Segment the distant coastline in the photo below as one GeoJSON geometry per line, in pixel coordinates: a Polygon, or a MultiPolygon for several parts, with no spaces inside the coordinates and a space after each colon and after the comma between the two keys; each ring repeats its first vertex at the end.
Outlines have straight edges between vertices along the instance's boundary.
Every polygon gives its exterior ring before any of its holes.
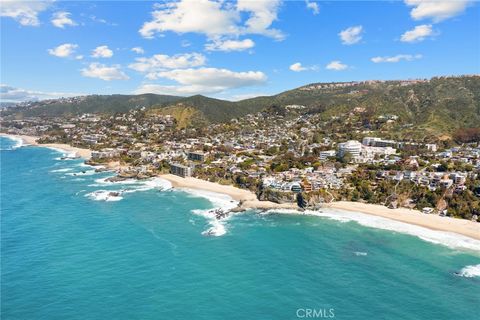
{"type": "Polygon", "coordinates": [[[66,144],[51,143],[47,144],[41,144],[36,141],[40,138],[39,137],[23,135],[14,135],[10,134],[0,133],[0,137],[1,136],[20,139],[24,142],[24,144],[37,146],[42,147],[58,149],[62,150],[68,153],[73,153],[78,156],[85,159],[89,159],[91,156],[92,150],[83,148],[74,147],[70,145],[66,144]]]}
{"type": "MultiPolygon", "coordinates": [[[[473,239],[480,240],[480,223],[467,220],[441,216],[424,214],[419,211],[405,208],[389,209],[382,205],[343,201],[329,203],[323,204],[323,208],[327,209],[329,208],[371,215],[389,219],[438,231],[450,232],[462,235],[473,239]]],[[[296,210],[301,213],[296,204],[292,203],[280,204],[268,201],[262,201],[258,200],[253,192],[228,185],[223,185],[191,177],[184,178],[170,174],[159,175],[159,177],[169,181],[174,188],[195,189],[224,194],[239,202],[238,210],[257,209],[272,210],[283,209],[296,210]]],[[[42,147],[61,149],[67,152],[71,152],[85,159],[90,159],[92,151],[88,149],[73,147],[66,144],[39,144],[37,141],[38,137],[19,135],[12,135],[0,133],[0,136],[22,139],[26,144],[42,147]]]]}

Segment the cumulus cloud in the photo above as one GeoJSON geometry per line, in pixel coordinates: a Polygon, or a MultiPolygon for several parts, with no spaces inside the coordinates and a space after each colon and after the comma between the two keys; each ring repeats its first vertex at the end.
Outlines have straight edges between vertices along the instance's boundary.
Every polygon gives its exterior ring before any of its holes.
{"type": "Polygon", "coordinates": [[[453,17],[463,13],[471,1],[465,0],[405,0],[405,5],[413,7],[410,13],[411,16],[414,20],[431,19],[435,22],[439,22],[453,17]]]}
{"type": "Polygon", "coordinates": [[[339,34],[339,36],[343,44],[348,45],[352,45],[358,43],[362,38],[363,27],[360,25],[358,26],[353,26],[341,31],[339,34]]]}
{"type": "Polygon", "coordinates": [[[141,47],[134,47],[130,49],[132,50],[131,51],[136,53],[139,54],[144,54],[145,52],[143,48],[141,47]]]}
{"type": "Polygon", "coordinates": [[[315,15],[319,14],[320,10],[319,9],[318,3],[313,1],[305,0],[307,9],[311,10],[314,15],[315,15]]]}
{"type": "Polygon", "coordinates": [[[375,63],[396,63],[402,61],[410,61],[417,60],[422,58],[422,55],[420,54],[413,55],[409,54],[398,54],[400,55],[390,56],[382,56],[384,57],[379,56],[371,58],[371,61],[375,63]]]}
{"type": "Polygon", "coordinates": [[[11,0],[2,0],[0,7],[0,17],[8,17],[12,18],[19,23],[24,26],[37,26],[41,24],[38,18],[38,15],[49,7],[52,1],[33,1],[11,0]]]}
{"type": "Polygon", "coordinates": [[[281,31],[271,28],[271,24],[277,19],[277,15],[280,5],[280,0],[274,0],[257,1],[245,0],[238,0],[236,6],[228,2],[209,0],[182,0],[175,2],[169,2],[162,4],[156,4],[152,13],[152,20],[144,23],[139,31],[142,36],[146,38],[152,38],[157,34],[161,34],[168,31],[180,33],[197,33],[204,34],[210,39],[216,39],[227,36],[238,36],[244,34],[259,34],[271,37],[280,40],[284,37],[281,31]],[[246,14],[246,18],[241,17],[246,14]]]}
{"type": "Polygon", "coordinates": [[[291,65],[290,65],[289,69],[292,71],[298,72],[307,70],[307,68],[303,67],[300,62],[296,62],[298,63],[295,63],[291,65]]]}
{"type": "Polygon", "coordinates": [[[202,33],[211,36],[221,35],[228,33],[237,33],[238,29],[236,25],[240,18],[237,12],[231,8],[222,8],[222,3],[211,1],[191,1],[183,0],[183,1],[167,3],[155,6],[156,9],[152,12],[152,20],[144,23],[142,27],[139,31],[142,36],[146,38],[152,38],[155,34],[170,31],[181,33],[189,33],[187,32],[202,33]]]}
{"type": "Polygon", "coordinates": [[[338,60],[334,60],[336,61],[331,61],[328,65],[327,63],[326,69],[331,70],[339,71],[344,70],[348,68],[348,65],[344,64],[340,61],[338,60]]]}
{"type": "Polygon", "coordinates": [[[106,46],[107,45],[101,45],[103,46],[99,46],[93,50],[91,56],[95,58],[109,58],[113,56],[113,51],[106,46]]]}
{"type": "Polygon", "coordinates": [[[191,68],[187,69],[176,69],[159,73],[159,77],[175,81],[179,84],[177,85],[144,84],[134,92],[140,93],[176,94],[179,95],[205,94],[217,93],[229,89],[252,86],[264,84],[267,79],[266,75],[262,72],[258,71],[236,72],[227,69],[207,68],[202,68],[194,69],[191,68]]]}
{"type": "Polygon", "coordinates": [[[65,28],[65,26],[75,26],[78,24],[70,18],[70,13],[65,11],[61,11],[59,12],[55,12],[52,17],[51,23],[56,27],[61,28],[65,28]]]}
{"type": "Polygon", "coordinates": [[[318,68],[318,66],[311,66],[307,67],[303,66],[300,62],[296,62],[289,66],[289,68],[291,71],[298,72],[310,70],[317,70],[318,68]]]}
{"type": "Polygon", "coordinates": [[[250,39],[245,39],[243,40],[216,40],[211,43],[209,43],[205,45],[205,49],[208,51],[223,51],[227,52],[232,51],[241,51],[253,48],[255,45],[254,41],[250,39]]]}
{"type": "Polygon", "coordinates": [[[63,97],[68,97],[82,95],[77,93],[52,92],[48,92],[36,91],[19,88],[14,87],[4,84],[0,84],[0,97],[2,101],[12,102],[33,101],[41,100],[58,98],[63,97]]]}
{"type": "Polygon", "coordinates": [[[136,58],[134,63],[130,64],[128,67],[139,72],[146,74],[148,79],[154,79],[158,78],[158,73],[164,71],[168,69],[178,69],[196,67],[203,66],[206,62],[205,56],[199,53],[188,53],[184,54],[179,54],[172,56],[165,55],[161,54],[157,54],[149,58],[142,57],[140,58],[136,58]]]}
{"type": "Polygon", "coordinates": [[[62,58],[67,58],[73,55],[75,51],[75,49],[79,46],[76,44],[67,43],[60,45],[57,47],[50,49],[47,50],[50,55],[56,56],[62,58]]]}
{"type": "Polygon", "coordinates": [[[281,4],[281,0],[265,0],[261,1],[241,0],[237,0],[237,10],[240,12],[248,12],[250,16],[245,22],[245,27],[242,28],[242,33],[250,33],[268,36],[276,39],[281,40],[286,36],[279,30],[271,28],[270,27],[273,22],[277,20],[277,15],[281,4]]]}
{"type": "Polygon", "coordinates": [[[417,26],[413,29],[405,32],[401,37],[401,41],[404,42],[419,42],[424,40],[428,37],[434,34],[433,33],[432,25],[420,25],[418,26],[417,26]]]}
{"type": "Polygon", "coordinates": [[[117,80],[126,80],[130,78],[121,70],[119,65],[106,66],[106,65],[98,63],[92,63],[86,68],[81,69],[81,74],[86,77],[96,78],[101,79],[106,81],[117,80]]]}

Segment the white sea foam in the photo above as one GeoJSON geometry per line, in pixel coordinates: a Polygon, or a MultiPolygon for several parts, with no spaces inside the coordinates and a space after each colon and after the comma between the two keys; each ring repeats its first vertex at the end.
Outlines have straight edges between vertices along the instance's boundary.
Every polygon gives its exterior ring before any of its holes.
{"type": "Polygon", "coordinates": [[[214,236],[218,237],[219,236],[223,236],[227,232],[224,224],[217,220],[210,222],[211,227],[208,229],[202,232],[202,235],[210,236],[214,236]]]}
{"type": "Polygon", "coordinates": [[[99,187],[109,185],[121,185],[138,184],[139,182],[139,180],[134,179],[130,179],[119,181],[111,182],[113,181],[108,181],[106,180],[115,176],[108,176],[108,177],[96,179],[94,184],[88,185],[94,187],[99,187]]]}
{"type": "Polygon", "coordinates": [[[99,201],[119,201],[123,199],[124,198],[120,195],[116,196],[111,194],[112,191],[106,190],[98,190],[90,193],[88,193],[84,196],[91,198],[92,200],[99,201]]]}
{"type": "Polygon", "coordinates": [[[55,173],[62,172],[66,172],[74,170],[71,168],[61,168],[63,169],[58,169],[52,170],[49,172],[55,173]]]}
{"type": "Polygon", "coordinates": [[[66,175],[71,176],[88,176],[96,174],[98,174],[99,173],[94,170],[85,170],[87,171],[76,172],[72,172],[66,173],[66,175]]]}
{"type": "MultiPolygon", "coordinates": [[[[110,186],[119,186],[126,185],[128,186],[120,190],[99,190],[86,194],[86,196],[94,200],[113,201],[118,201],[123,199],[122,195],[128,193],[142,192],[154,189],[163,190],[167,190],[173,187],[170,182],[161,178],[152,178],[145,180],[128,180],[116,182],[109,183],[105,181],[102,185],[103,187],[110,186]],[[117,192],[121,195],[116,197],[109,195],[112,192],[117,192]]],[[[98,186],[98,184],[88,185],[91,186],[98,186]]],[[[98,179],[95,181],[99,180],[98,183],[104,179],[98,179]]]]}
{"type": "Polygon", "coordinates": [[[15,143],[11,148],[13,150],[21,147],[25,145],[23,139],[18,137],[8,137],[12,140],[16,142],[15,143]]]}
{"type": "MultiPolygon", "coordinates": [[[[328,208],[325,208],[320,211],[305,210],[302,214],[317,216],[331,219],[342,222],[354,221],[365,226],[393,231],[407,234],[418,237],[425,241],[443,245],[456,249],[465,249],[480,252],[480,241],[475,239],[458,234],[449,232],[432,230],[427,228],[401,222],[382,217],[355,212],[346,211],[328,208]]],[[[284,209],[273,209],[266,212],[266,214],[270,213],[299,214],[300,211],[284,209]]]]}
{"type": "Polygon", "coordinates": [[[220,208],[226,210],[230,210],[238,206],[238,202],[234,200],[228,195],[214,192],[195,189],[187,188],[182,188],[181,190],[186,192],[194,196],[204,198],[208,200],[215,208],[220,208]]]}
{"type": "Polygon", "coordinates": [[[220,209],[224,211],[228,211],[238,206],[238,202],[234,200],[228,195],[202,190],[186,188],[182,188],[181,190],[186,192],[193,196],[197,197],[201,197],[207,199],[211,203],[214,208],[210,209],[196,209],[192,210],[192,213],[206,218],[210,226],[208,229],[202,232],[202,235],[213,236],[221,236],[227,233],[227,226],[226,221],[228,217],[218,220],[216,216],[216,210],[220,209]]]}
{"type": "MultiPolygon", "coordinates": [[[[162,190],[163,191],[168,190],[172,188],[172,184],[168,181],[164,179],[160,178],[150,178],[152,179],[142,180],[137,180],[135,184],[139,186],[135,187],[130,187],[124,191],[127,193],[146,191],[154,189],[162,190]]],[[[131,183],[126,183],[129,184],[133,184],[131,183]]]]}
{"type": "Polygon", "coordinates": [[[480,264],[476,264],[478,265],[469,265],[461,269],[460,272],[456,273],[456,275],[463,277],[471,278],[476,277],[480,277],[480,264]]]}
{"type": "Polygon", "coordinates": [[[8,139],[14,142],[14,145],[11,146],[7,148],[1,150],[14,150],[20,148],[20,147],[28,145],[29,144],[25,144],[22,138],[13,136],[1,136],[8,139]]]}
{"type": "MultiPolygon", "coordinates": [[[[84,162],[80,162],[82,163],[77,164],[77,166],[82,167],[93,167],[90,165],[84,163],[84,162]]],[[[104,166],[95,166],[95,168],[104,168],[104,166]]]]}
{"type": "Polygon", "coordinates": [[[367,256],[368,254],[367,252],[363,252],[357,251],[353,253],[357,256],[367,256]]]}
{"type": "Polygon", "coordinates": [[[54,158],[57,160],[70,160],[70,158],[76,158],[76,154],[75,152],[71,152],[67,150],[61,148],[50,146],[44,146],[49,149],[57,152],[62,154],[62,157],[65,157],[69,159],[54,158]]]}

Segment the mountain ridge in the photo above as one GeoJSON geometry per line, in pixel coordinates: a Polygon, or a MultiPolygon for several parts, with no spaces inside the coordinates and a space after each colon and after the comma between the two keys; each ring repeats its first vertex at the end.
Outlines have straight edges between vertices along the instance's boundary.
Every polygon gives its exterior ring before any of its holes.
{"type": "Polygon", "coordinates": [[[392,114],[399,118],[399,122],[435,135],[447,134],[464,127],[476,127],[480,121],[480,76],[475,75],[448,77],[434,77],[430,79],[400,80],[375,80],[343,82],[312,83],[271,96],[262,96],[236,101],[223,100],[199,95],[184,97],[151,94],[133,95],[95,95],[34,103],[30,106],[4,110],[1,116],[13,116],[17,118],[32,116],[71,116],[86,113],[108,113],[124,112],[142,107],[184,115],[183,126],[227,122],[234,118],[241,117],[247,114],[263,111],[270,107],[275,106],[283,108],[289,105],[300,105],[305,107],[304,112],[320,113],[325,119],[342,113],[360,110],[377,117],[392,114]]]}

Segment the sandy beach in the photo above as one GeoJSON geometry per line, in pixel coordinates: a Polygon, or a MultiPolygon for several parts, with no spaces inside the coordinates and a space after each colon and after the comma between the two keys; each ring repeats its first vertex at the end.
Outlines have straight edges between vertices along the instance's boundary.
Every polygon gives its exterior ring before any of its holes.
{"type": "MultiPolygon", "coordinates": [[[[480,240],[480,223],[473,222],[468,220],[445,217],[441,217],[433,214],[429,215],[421,213],[420,211],[403,208],[391,209],[381,205],[369,204],[354,202],[341,201],[322,205],[325,208],[330,208],[378,216],[389,219],[419,226],[435,230],[457,233],[475,239],[480,240]]],[[[174,188],[191,188],[230,195],[234,199],[241,202],[240,209],[298,209],[297,205],[293,203],[279,204],[268,201],[261,201],[257,200],[255,194],[250,191],[230,186],[222,185],[190,177],[184,178],[169,174],[160,176],[171,182],[174,188]]]]}
{"type": "Polygon", "coordinates": [[[457,233],[475,239],[480,240],[480,223],[467,220],[440,216],[435,214],[424,214],[419,211],[405,208],[389,209],[386,206],[356,202],[339,201],[323,205],[324,208],[331,208],[363,213],[382,217],[435,230],[457,233]]]}
{"type": "MultiPolygon", "coordinates": [[[[392,209],[379,205],[356,202],[339,201],[322,205],[325,208],[329,208],[362,213],[381,217],[423,227],[434,230],[457,233],[475,239],[480,240],[480,223],[447,217],[441,217],[435,214],[424,214],[417,210],[413,210],[404,208],[392,209]]],[[[257,199],[255,194],[248,190],[242,189],[229,185],[223,185],[191,177],[185,178],[170,174],[160,175],[161,178],[169,181],[176,188],[187,188],[225,194],[240,202],[239,209],[298,209],[297,205],[293,203],[280,204],[268,201],[261,201],[257,199]]],[[[87,159],[91,157],[91,150],[73,147],[66,144],[40,144],[35,141],[39,138],[31,136],[0,134],[0,135],[23,139],[25,144],[38,146],[55,148],[75,153],[81,157],[87,159]]],[[[123,168],[118,162],[114,162],[108,165],[112,169],[118,169],[123,168]]]]}
{"type": "Polygon", "coordinates": [[[218,193],[225,194],[237,201],[241,201],[240,208],[243,209],[294,209],[298,208],[296,204],[287,203],[285,204],[280,204],[268,201],[262,201],[258,200],[253,192],[228,185],[223,185],[191,177],[184,178],[171,174],[160,175],[160,177],[171,182],[174,188],[187,188],[201,190],[218,193]]]}
{"type": "Polygon", "coordinates": [[[67,144],[49,143],[51,144],[39,144],[37,141],[38,137],[33,136],[21,135],[15,135],[0,133],[1,136],[3,136],[22,139],[23,143],[25,144],[43,147],[60,149],[65,151],[69,153],[75,153],[75,155],[79,156],[85,159],[90,159],[92,151],[90,149],[80,148],[74,147],[67,144]]]}

